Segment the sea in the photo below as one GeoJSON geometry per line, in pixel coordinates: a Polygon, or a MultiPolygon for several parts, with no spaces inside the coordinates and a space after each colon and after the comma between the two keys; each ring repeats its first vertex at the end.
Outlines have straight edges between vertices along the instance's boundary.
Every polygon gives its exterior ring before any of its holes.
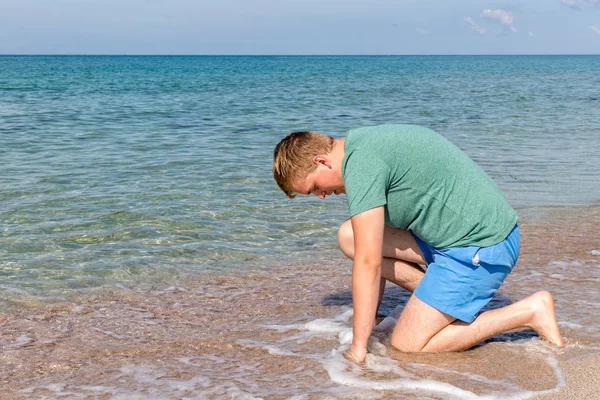
{"type": "Polygon", "coordinates": [[[565,384],[561,361],[600,353],[600,56],[6,56],[0,60],[0,398],[22,399],[523,399],[560,390],[565,384]],[[411,123],[432,128],[460,147],[495,180],[520,217],[522,252],[518,263],[488,308],[510,304],[542,289],[554,295],[559,326],[567,347],[556,349],[527,328],[499,335],[463,353],[403,354],[389,347],[390,327],[411,294],[388,283],[365,365],[352,365],[341,356],[351,340],[351,264],[337,248],[336,228],[348,218],[345,196],[287,198],[272,179],[272,162],[274,145],[290,131],[313,130],[340,138],[351,128],[386,123],[411,123]]]}

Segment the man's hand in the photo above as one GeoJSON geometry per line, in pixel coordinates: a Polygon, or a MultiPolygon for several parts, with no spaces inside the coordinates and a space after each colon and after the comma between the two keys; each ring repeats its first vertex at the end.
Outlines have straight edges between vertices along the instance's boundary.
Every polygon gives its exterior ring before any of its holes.
{"type": "Polygon", "coordinates": [[[344,354],[344,357],[348,360],[356,364],[362,364],[364,361],[366,357],[367,352],[366,348],[357,346],[356,347],[353,343],[352,345],[348,351],[344,354]]]}

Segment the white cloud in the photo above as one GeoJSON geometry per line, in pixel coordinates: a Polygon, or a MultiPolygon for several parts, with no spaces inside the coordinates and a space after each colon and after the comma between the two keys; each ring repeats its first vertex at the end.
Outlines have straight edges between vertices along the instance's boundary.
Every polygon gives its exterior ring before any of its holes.
{"type": "Polygon", "coordinates": [[[598,1],[599,0],[561,0],[561,4],[563,4],[573,9],[581,9],[595,6],[598,1]]]}
{"type": "Polygon", "coordinates": [[[421,34],[428,34],[429,32],[423,29],[417,28],[416,31],[421,34]]]}
{"type": "Polygon", "coordinates": [[[481,16],[494,20],[498,21],[502,24],[507,27],[513,32],[517,32],[516,28],[513,24],[514,18],[511,13],[504,10],[499,9],[495,10],[487,9],[482,12],[481,16]]]}
{"type": "Polygon", "coordinates": [[[600,35],[600,29],[599,27],[594,25],[595,26],[591,26],[591,29],[596,33],[600,35]]]}
{"type": "Polygon", "coordinates": [[[534,37],[534,33],[531,31],[529,31],[528,34],[530,37],[534,37]]]}
{"type": "Polygon", "coordinates": [[[464,20],[464,21],[468,23],[472,30],[482,35],[486,33],[486,29],[481,27],[477,24],[469,17],[465,17],[464,20]]]}

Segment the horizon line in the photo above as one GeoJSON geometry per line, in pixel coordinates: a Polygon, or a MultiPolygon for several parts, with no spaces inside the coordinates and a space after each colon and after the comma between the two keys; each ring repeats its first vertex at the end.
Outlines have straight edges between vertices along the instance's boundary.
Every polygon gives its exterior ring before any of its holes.
{"type": "Polygon", "coordinates": [[[0,56],[127,56],[131,57],[142,56],[165,57],[261,57],[347,57],[351,56],[360,57],[384,57],[407,56],[598,56],[600,53],[433,53],[427,54],[423,53],[389,54],[361,54],[357,53],[339,54],[326,54],[322,53],[310,54],[229,54],[215,54],[158,53],[154,54],[150,53],[52,53],[0,53],[0,56]]]}

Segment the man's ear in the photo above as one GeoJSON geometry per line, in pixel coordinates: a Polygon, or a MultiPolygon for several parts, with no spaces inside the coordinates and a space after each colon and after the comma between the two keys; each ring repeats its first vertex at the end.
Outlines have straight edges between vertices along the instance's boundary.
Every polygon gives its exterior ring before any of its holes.
{"type": "Polygon", "coordinates": [[[327,155],[318,154],[313,157],[312,162],[316,165],[317,165],[321,164],[326,166],[329,168],[331,168],[331,163],[329,159],[329,156],[327,155]]]}

